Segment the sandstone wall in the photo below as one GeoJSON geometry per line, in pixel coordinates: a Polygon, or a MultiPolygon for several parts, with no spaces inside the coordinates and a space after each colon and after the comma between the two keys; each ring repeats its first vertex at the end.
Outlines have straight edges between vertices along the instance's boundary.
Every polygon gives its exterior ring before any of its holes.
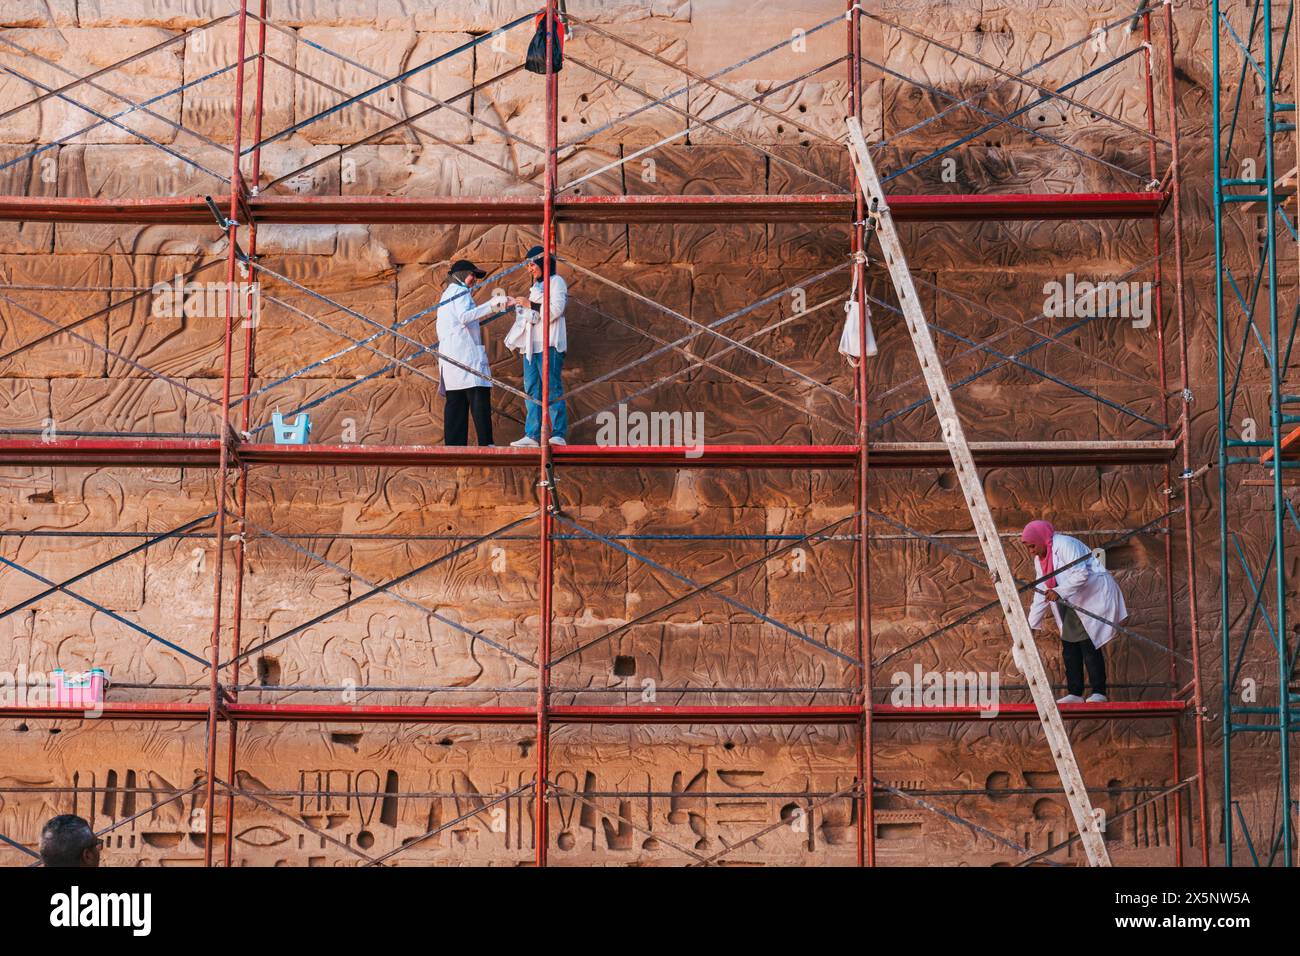
{"type": "MultiPolygon", "coordinates": [[[[449,687],[448,691],[359,691],[364,703],[530,703],[536,668],[456,629],[469,626],[526,660],[537,653],[537,526],[468,550],[380,596],[303,629],[299,625],[454,547],[533,513],[535,474],[509,471],[262,468],[250,471],[243,647],[273,641],[240,671],[244,684],[325,687],[319,691],[244,690],[246,700],[336,702],[340,687],[449,687]]],[[[571,400],[572,442],[595,441],[595,414],[625,399],[634,411],[703,411],[708,443],[833,443],[851,440],[853,376],[836,351],[848,276],[848,249],[846,226],[562,226],[558,241],[570,281],[568,387],[598,380],[571,400]],[[649,349],[689,331],[681,321],[577,271],[578,264],[705,324],[767,298],[725,328],[788,366],[785,370],[699,337],[685,347],[707,366],[688,367],[677,351],[628,367],[649,349]],[[822,309],[800,318],[793,287],[822,309]]],[[[843,62],[781,87],[844,52],[839,0],[799,0],[761,8],[728,0],[572,0],[579,27],[561,81],[559,181],[578,194],[779,193],[846,190],[851,177],[839,136],[848,91],[843,62]],[[665,60],[706,75],[785,40],[801,27],[807,46],[755,60],[720,81],[785,117],[757,113],[707,85],[693,84],[666,106],[632,112],[686,85],[665,60]],[[719,118],[690,127],[682,110],[719,118]]],[[[779,541],[626,540],[651,566],[564,526],[555,573],[556,656],[637,622],[555,665],[556,702],[635,703],[648,677],[665,703],[844,703],[855,670],[809,640],[853,654],[852,543],[829,539],[743,571],[721,590],[800,635],[708,595],[651,615],[692,585],[729,574],[779,541]]],[[[1158,322],[1091,321],[1042,349],[1044,284],[1065,278],[1154,280],[1148,222],[909,225],[903,239],[954,380],[986,371],[957,393],[970,439],[1138,439],[1160,434],[1159,329],[1174,389],[1178,345],[1170,301],[1158,322]],[[971,345],[1001,332],[993,355],[971,345]]],[[[0,355],[79,317],[79,329],[0,361],[0,429],[210,435],[220,426],[221,320],[156,317],[139,291],[183,273],[222,279],[225,243],[216,227],[0,224],[0,355]]],[[[316,442],[438,443],[442,430],[436,363],[414,346],[436,336],[431,309],[454,257],[507,269],[538,236],[530,227],[335,226],[260,228],[264,312],[255,333],[250,423],[309,404],[316,442]]],[[[734,863],[818,865],[853,862],[853,805],[820,799],[853,781],[855,746],[847,729],[734,727],[556,728],[554,863],[669,864],[718,851],[815,803],[810,826],[781,828],[727,857],[734,863]]],[[[237,783],[250,792],[300,791],[240,804],[230,833],[221,800],[216,829],[241,864],[346,865],[393,849],[532,779],[536,742],[527,728],[242,725],[237,783]]],[[[520,71],[526,25],[266,145],[257,182],[274,195],[537,195],[545,130],[540,80],[520,71]],[[429,96],[454,102],[406,127],[392,124],[432,106],[429,96]]],[[[0,79],[0,164],[49,147],[0,171],[6,194],[122,198],[221,193],[229,172],[236,23],[227,19],[76,89],[80,107],[54,97],[20,111],[35,87],[10,72],[0,79]],[[109,116],[182,85],[185,89],[100,126],[84,106],[109,116]]],[[[868,23],[864,124],[888,174],[963,136],[964,145],[891,180],[897,192],[989,193],[1142,190],[1150,178],[1146,142],[1099,115],[1057,104],[1026,109],[1015,129],[987,124],[1037,95],[908,32],[868,23]],[[979,109],[935,113],[979,92],[979,109]]],[[[210,655],[213,545],[207,522],[90,576],[75,588],[102,610],[60,593],[0,620],[9,667],[108,667],[116,700],[204,699],[205,668],[114,619],[119,614],[205,660],[210,655]]],[[[272,2],[263,134],[278,133],[529,10],[516,0],[329,2],[272,2]]],[[[203,779],[202,727],[32,720],[2,724],[0,831],[30,845],[49,814],[76,809],[103,827],[203,779]]],[[[725,472],[568,469],[559,478],[566,516],[599,535],[804,535],[852,514],[851,478],[813,469],[725,472]]],[[[0,468],[0,554],[57,581],[214,510],[214,476],[189,469],[0,468]],[[119,532],[101,539],[25,532],[119,532]]],[[[1037,725],[880,726],[875,773],[891,787],[950,791],[931,800],[1037,852],[1066,838],[1070,817],[1037,725]]],[[[1005,699],[1027,699],[995,619],[959,625],[913,652],[901,649],[991,599],[982,571],[877,519],[870,571],[878,698],[898,670],[988,670],[1002,675],[1005,699]]],[[[66,0],[7,5],[0,55],[17,72],[51,89],[230,12],[219,0],[66,0]]],[[[1194,457],[1206,461],[1214,449],[1213,250],[1207,230],[1208,34],[1201,4],[1177,5],[1177,110],[1183,138],[1194,457]]],[[[1160,467],[993,469],[985,490],[1004,530],[1041,515],[1099,545],[1169,508],[1160,467]]],[[[1131,3],[1054,4],[962,0],[870,8],[1013,72],[1133,12],[1131,3]]],[[[1167,725],[1122,721],[1071,725],[1084,775],[1112,816],[1175,779],[1167,725]]],[[[1006,864],[1016,854],[895,796],[876,798],[881,863],[1006,864]]],[[[1184,541],[1175,541],[1174,621],[1166,610],[1163,537],[1131,537],[1107,552],[1141,635],[1189,649],[1184,541]]],[[[872,412],[882,441],[938,438],[906,332],[883,302],[873,313],[881,354],[871,362],[872,412]]],[[[525,863],[533,858],[529,801],[510,799],[395,858],[402,863],[525,863]]],[[[187,865],[202,861],[201,790],[113,831],[109,864],[187,865]]],[[[875,472],[872,508],[929,535],[969,532],[969,519],[949,471],[875,472]]],[[[1117,863],[1171,862],[1175,801],[1162,800],[1111,827],[1117,863]]],[[[1151,643],[1121,638],[1108,653],[1116,697],[1170,697],[1169,657],[1151,643]]],[[[1213,513],[1205,480],[1194,482],[1207,699],[1217,701],[1213,513]]],[[[1147,124],[1141,53],[1071,94],[1131,125],[1147,124]]],[[[1051,88],[1105,62],[1107,53],[1086,42],[1032,74],[1051,88]]],[[[15,605],[44,586],[10,566],[0,570],[0,607],[15,605]]],[[[500,321],[487,327],[495,374],[520,385],[500,321]]],[[[497,389],[498,442],[520,434],[521,402],[497,389]]],[[[1140,47],[1122,26],[1107,33],[1110,57],[1140,47]]],[[[1268,781],[1244,808],[1267,814],[1268,781]]],[[[893,301],[878,269],[869,292],[893,301]]],[[[1044,656],[1060,677],[1054,638],[1044,656]]],[[[1170,104],[1157,82],[1160,124],[1170,104]]],[[[517,271],[500,285],[522,293],[517,271]]]]}

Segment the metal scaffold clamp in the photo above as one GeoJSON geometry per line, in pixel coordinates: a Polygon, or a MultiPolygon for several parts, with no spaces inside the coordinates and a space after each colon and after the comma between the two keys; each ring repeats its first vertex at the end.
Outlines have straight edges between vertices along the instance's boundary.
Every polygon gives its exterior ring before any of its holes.
{"type": "Polygon", "coordinates": [[[223,230],[227,230],[231,228],[237,228],[241,225],[238,221],[230,219],[222,213],[214,200],[211,196],[205,196],[204,200],[210,212],[213,216],[219,228],[223,230]]]}
{"type": "MultiPolygon", "coordinates": [[[[557,486],[554,470],[554,465],[553,461],[547,461],[545,477],[541,478],[537,483],[536,487],[545,489],[554,492],[557,486]]],[[[562,513],[557,503],[553,501],[552,506],[554,513],[558,514],[562,513]]]]}

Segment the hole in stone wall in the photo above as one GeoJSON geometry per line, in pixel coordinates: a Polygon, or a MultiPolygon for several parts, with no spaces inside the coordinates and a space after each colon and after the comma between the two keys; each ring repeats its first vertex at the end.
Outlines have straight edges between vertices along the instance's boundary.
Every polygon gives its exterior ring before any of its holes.
{"type": "Polygon", "coordinates": [[[123,817],[129,817],[135,813],[136,805],[136,794],[134,791],[137,785],[137,779],[135,770],[127,770],[125,777],[125,792],[123,795],[121,812],[123,817]]]}
{"type": "MultiPolygon", "coordinates": [[[[1011,784],[1010,774],[1004,771],[995,771],[987,776],[985,783],[985,788],[991,791],[1010,789],[1011,784]]],[[[1005,799],[1007,797],[999,797],[990,795],[990,800],[1005,799]]]]}
{"type": "Polygon", "coordinates": [[[102,799],[102,813],[110,819],[114,819],[116,815],[118,774],[116,770],[111,769],[106,773],[105,788],[102,799]]]}
{"type": "Polygon", "coordinates": [[[614,676],[627,677],[635,675],[636,671],[636,661],[633,656],[625,655],[618,655],[615,659],[613,669],[614,676]]]}
{"type": "Polygon", "coordinates": [[[381,807],[380,820],[381,824],[391,827],[396,827],[398,820],[398,801],[395,796],[399,790],[399,780],[397,772],[393,770],[388,770],[386,776],[384,791],[386,795],[383,799],[381,807]]]}
{"type": "Polygon", "coordinates": [[[904,823],[897,822],[876,824],[876,837],[881,840],[891,840],[915,838],[921,836],[921,823],[904,823]]]}
{"type": "Polygon", "coordinates": [[[258,682],[266,686],[271,686],[280,684],[281,669],[277,658],[263,656],[258,658],[257,665],[257,674],[258,682]]]}

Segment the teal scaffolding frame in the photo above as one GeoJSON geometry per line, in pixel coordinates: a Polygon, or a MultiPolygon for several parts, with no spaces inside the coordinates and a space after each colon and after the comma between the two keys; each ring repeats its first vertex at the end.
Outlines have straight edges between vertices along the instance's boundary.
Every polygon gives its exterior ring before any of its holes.
{"type": "Polygon", "coordinates": [[[1211,3],[1213,86],[1213,187],[1217,353],[1222,693],[1223,828],[1224,862],[1229,866],[1238,840],[1256,866],[1293,865],[1296,803],[1290,735],[1299,730],[1296,661],[1300,635],[1292,633],[1287,535],[1300,532],[1300,517],[1287,491],[1295,486],[1293,470],[1300,466],[1300,394],[1288,375],[1300,311],[1300,301],[1293,301],[1295,276],[1283,263],[1296,264],[1295,150],[1296,66],[1300,64],[1295,3],[1283,8],[1260,0],[1229,4],[1211,3]],[[1251,777],[1263,774],[1279,793],[1272,817],[1249,826],[1233,776],[1246,774],[1236,740],[1250,734],[1251,777]],[[1248,652],[1254,647],[1265,667],[1252,677],[1248,652]],[[1250,542],[1263,542],[1261,535],[1272,535],[1266,550],[1251,554],[1250,542]],[[1278,153],[1293,155],[1290,173],[1278,153]],[[1261,626],[1268,639],[1252,641],[1261,626]],[[1267,427],[1256,420],[1266,407],[1267,427]]]}

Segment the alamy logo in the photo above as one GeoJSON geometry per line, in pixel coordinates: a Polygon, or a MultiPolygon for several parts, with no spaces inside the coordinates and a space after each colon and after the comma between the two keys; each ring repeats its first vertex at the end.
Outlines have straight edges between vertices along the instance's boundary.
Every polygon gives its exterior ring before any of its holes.
{"type": "Polygon", "coordinates": [[[83,893],[74,884],[68,893],[56,893],[51,898],[50,925],[61,928],[92,927],[129,927],[137,937],[150,935],[151,929],[151,893],[83,893]]]}
{"type": "Polygon", "coordinates": [[[666,447],[685,447],[685,458],[695,459],[703,455],[704,412],[629,412],[625,404],[620,403],[617,412],[603,411],[596,416],[598,429],[595,443],[600,446],[666,447]]]}
{"type": "Polygon", "coordinates": [[[221,281],[208,282],[184,281],[184,276],[177,274],[171,282],[160,281],[152,287],[152,315],[161,318],[226,318],[231,312],[231,298],[233,293],[233,316],[243,319],[245,327],[257,327],[261,309],[260,282],[241,281],[233,283],[221,281]]]}
{"type": "Polygon", "coordinates": [[[890,703],[899,707],[930,708],[977,706],[982,718],[995,718],[999,711],[999,688],[1000,680],[998,672],[948,672],[922,671],[921,664],[915,664],[911,672],[903,671],[895,672],[890,679],[895,688],[890,695],[890,703]]]}
{"type": "Polygon", "coordinates": [[[95,719],[103,715],[103,691],[106,681],[103,671],[98,669],[71,673],[60,670],[50,672],[28,671],[20,665],[16,672],[0,671],[0,707],[65,707],[80,708],[84,718],[95,719]]]}
{"type": "Polygon", "coordinates": [[[1048,318],[1081,318],[1104,317],[1131,319],[1134,328],[1145,328],[1151,325],[1152,282],[1078,281],[1073,273],[1067,273],[1064,282],[1050,281],[1042,287],[1046,298],[1042,314],[1048,318]]]}

